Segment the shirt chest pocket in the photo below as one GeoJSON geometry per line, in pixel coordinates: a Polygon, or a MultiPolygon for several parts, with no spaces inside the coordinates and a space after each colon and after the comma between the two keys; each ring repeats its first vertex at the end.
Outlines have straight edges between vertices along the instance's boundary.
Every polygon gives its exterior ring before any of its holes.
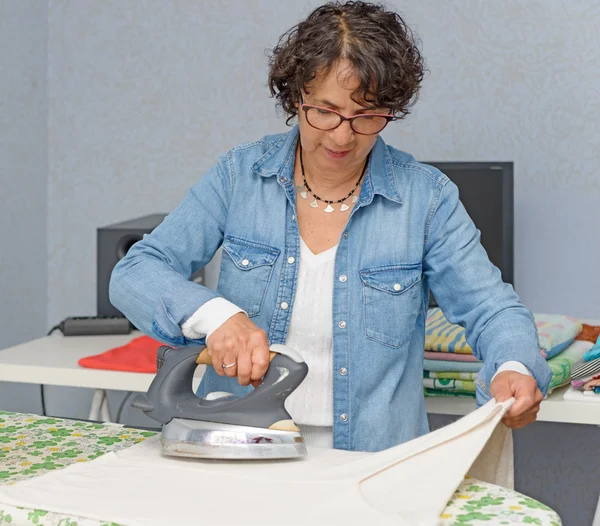
{"type": "Polygon", "coordinates": [[[227,299],[241,308],[251,317],[256,316],[260,313],[274,269],[275,263],[280,253],[278,249],[261,244],[237,238],[226,236],[222,246],[223,254],[217,290],[227,299]]]}
{"type": "Polygon", "coordinates": [[[389,266],[359,271],[363,287],[364,317],[364,324],[367,338],[394,348],[400,347],[409,341],[415,328],[421,302],[422,293],[420,284],[422,277],[422,264],[389,266]]]}

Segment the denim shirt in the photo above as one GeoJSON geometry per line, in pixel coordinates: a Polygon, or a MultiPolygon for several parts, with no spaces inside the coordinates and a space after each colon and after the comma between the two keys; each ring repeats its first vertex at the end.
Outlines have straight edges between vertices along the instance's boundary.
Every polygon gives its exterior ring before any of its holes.
{"type": "MultiPolygon", "coordinates": [[[[489,400],[489,382],[501,363],[516,359],[530,370],[545,396],[552,373],[539,351],[538,335],[532,313],[521,304],[512,287],[501,280],[500,272],[489,260],[480,242],[480,234],[460,203],[457,186],[436,168],[416,162],[412,156],[389,146],[379,136],[371,153],[360,194],[340,238],[336,256],[332,304],[333,322],[333,439],[335,448],[376,452],[428,433],[423,387],[424,332],[430,288],[448,320],[462,325],[476,357],[484,361],[477,383],[477,404],[489,400]]],[[[285,343],[293,307],[300,258],[293,169],[299,131],[297,126],[290,131],[236,147],[219,157],[218,162],[189,190],[181,203],[153,232],[134,245],[114,269],[110,284],[110,300],[143,332],[175,347],[203,344],[204,340],[190,340],[182,334],[181,326],[203,303],[220,296],[243,308],[255,324],[266,332],[270,344],[285,343]],[[218,283],[215,291],[190,281],[190,276],[210,261],[219,247],[224,248],[218,283]]],[[[220,377],[208,366],[197,394],[203,396],[212,391],[228,391],[240,396],[253,388],[239,386],[236,378],[220,377]]]]}

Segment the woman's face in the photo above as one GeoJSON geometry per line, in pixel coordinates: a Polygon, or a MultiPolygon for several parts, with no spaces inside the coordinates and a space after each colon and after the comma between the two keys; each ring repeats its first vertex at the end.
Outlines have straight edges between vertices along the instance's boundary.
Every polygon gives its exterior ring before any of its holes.
{"type": "MultiPolygon", "coordinates": [[[[361,169],[366,158],[377,140],[378,134],[372,135],[363,135],[355,133],[352,129],[349,122],[345,121],[335,129],[328,131],[322,131],[314,128],[306,120],[306,114],[301,108],[301,102],[298,106],[298,118],[301,142],[304,154],[317,169],[327,172],[347,172],[361,169]]],[[[316,79],[310,87],[309,92],[303,94],[303,103],[335,110],[348,117],[358,114],[371,113],[388,114],[386,108],[373,108],[367,109],[353,101],[351,97],[353,92],[359,86],[359,81],[353,73],[351,66],[346,61],[342,61],[331,69],[328,75],[316,79]]]]}

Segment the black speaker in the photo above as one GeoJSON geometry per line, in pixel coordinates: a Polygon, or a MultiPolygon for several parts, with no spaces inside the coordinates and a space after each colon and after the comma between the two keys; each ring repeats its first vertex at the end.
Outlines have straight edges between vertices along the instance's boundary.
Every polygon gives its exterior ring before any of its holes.
{"type": "MultiPolygon", "coordinates": [[[[144,234],[149,233],[162,222],[167,214],[152,214],[97,229],[97,316],[124,316],[121,312],[112,305],[109,300],[109,284],[112,271],[119,260],[123,258],[131,247],[138,241],[142,239],[144,234]]],[[[199,284],[204,284],[204,272],[201,268],[190,279],[199,284]]]]}
{"type": "Polygon", "coordinates": [[[163,221],[165,214],[152,214],[97,229],[97,316],[124,316],[121,312],[112,305],[109,300],[109,283],[112,271],[118,261],[124,257],[133,244],[142,239],[143,235],[150,232],[163,221]]]}
{"type": "MultiPolygon", "coordinates": [[[[124,315],[109,302],[109,285],[111,274],[117,262],[125,256],[130,248],[138,241],[142,239],[144,234],[149,233],[161,223],[167,214],[152,214],[97,229],[97,316],[122,316],[124,315]]],[[[201,269],[191,276],[190,280],[200,284],[204,284],[204,269],[201,269]]]]}

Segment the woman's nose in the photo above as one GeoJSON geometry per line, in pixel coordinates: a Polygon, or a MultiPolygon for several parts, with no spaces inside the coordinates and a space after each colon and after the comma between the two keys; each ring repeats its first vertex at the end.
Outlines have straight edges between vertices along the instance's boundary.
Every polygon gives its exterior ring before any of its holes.
{"type": "Polygon", "coordinates": [[[336,128],[330,132],[332,140],[336,146],[342,147],[347,145],[351,143],[354,135],[354,132],[351,127],[349,121],[344,121],[336,128]]]}

